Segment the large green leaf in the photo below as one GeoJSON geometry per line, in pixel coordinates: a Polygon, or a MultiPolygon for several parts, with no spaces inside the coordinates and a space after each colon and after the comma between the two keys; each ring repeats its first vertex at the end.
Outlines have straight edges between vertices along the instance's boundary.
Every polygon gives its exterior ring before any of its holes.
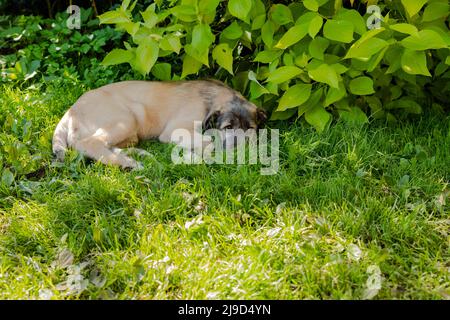
{"type": "Polygon", "coordinates": [[[228,9],[231,14],[236,17],[244,21],[249,21],[249,14],[252,7],[252,1],[250,0],[229,0],[228,5],[228,9]]]}
{"type": "Polygon", "coordinates": [[[147,40],[140,43],[136,50],[136,55],[134,64],[136,68],[140,73],[144,75],[148,74],[151,69],[157,60],[159,53],[159,47],[158,43],[150,38],[147,39],[147,40]]]}
{"type": "Polygon", "coordinates": [[[327,48],[328,48],[330,41],[325,38],[321,37],[317,37],[311,41],[308,48],[309,52],[312,57],[320,60],[324,60],[324,53],[327,48]]]}
{"type": "Polygon", "coordinates": [[[179,19],[186,22],[192,22],[197,20],[197,14],[196,9],[194,6],[190,5],[178,5],[174,7],[173,7],[170,12],[179,19]]]}
{"type": "Polygon", "coordinates": [[[304,24],[299,24],[301,25],[296,25],[290,28],[282,37],[276,45],[275,47],[280,49],[284,49],[296,43],[302,39],[308,32],[308,26],[304,24]]]}
{"type": "Polygon", "coordinates": [[[262,27],[261,32],[261,37],[264,43],[267,47],[272,48],[273,42],[273,38],[275,30],[275,27],[273,22],[271,21],[266,21],[262,27]]]}
{"type": "Polygon", "coordinates": [[[388,45],[387,41],[374,37],[362,42],[355,42],[350,48],[343,59],[354,58],[358,59],[362,61],[368,61],[372,55],[373,55],[388,45]]]}
{"type": "Polygon", "coordinates": [[[239,25],[236,21],[233,21],[228,27],[223,30],[222,34],[225,38],[233,40],[238,39],[242,36],[243,32],[242,28],[239,25]]]}
{"type": "Polygon", "coordinates": [[[258,52],[258,53],[254,60],[256,62],[269,63],[273,61],[281,56],[283,52],[282,50],[265,50],[258,52]]]}
{"type": "Polygon", "coordinates": [[[308,10],[317,12],[319,6],[317,1],[315,0],[304,0],[303,3],[303,4],[308,10]]]}
{"type": "Polygon", "coordinates": [[[179,37],[174,35],[168,35],[166,36],[160,40],[159,45],[162,50],[171,51],[176,52],[178,55],[182,46],[179,37]]]}
{"type": "Polygon", "coordinates": [[[280,99],[278,107],[275,111],[283,111],[290,108],[296,107],[302,104],[308,100],[310,96],[311,92],[312,84],[297,84],[289,88],[280,99]]]}
{"type": "Polygon", "coordinates": [[[212,56],[214,60],[216,60],[219,65],[224,68],[231,74],[233,74],[233,56],[232,51],[233,51],[229,46],[228,44],[222,43],[223,44],[219,44],[213,49],[212,56]]]}
{"type": "Polygon", "coordinates": [[[308,71],[308,74],[310,78],[318,82],[326,83],[327,84],[334,88],[338,88],[339,86],[339,78],[337,74],[335,69],[329,65],[324,63],[322,63],[317,67],[308,71]]]}
{"type": "Polygon", "coordinates": [[[319,132],[322,132],[328,125],[331,121],[331,115],[324,108],[324,107],[319,104],[305,112],[305,120],[311,125],[319,132]]]}
{"type": "Polygon", "coordinates": [[[329,88],[325,98],[325,104],[323,105],[327,106],[332,104],[340,100],[345,96],[346,96],[346,90],[344,84],[341,82],[340,81],[338,88],[329,87],[331,88],[329,88]]]}
{"type": "Polygon", "coordinates": [[[339,21],[333,20],[329,20],[325,23],[323,32],[325,37],[331,40],[337,41],[345,43],[349,43],[353,41],[353,34],[354,28],[353,24],[347,21],[343,20],[339,21]]]}
{"type": "Polygon", "coordinates": [[[317,15],[310,21],[308,28],[308,32],[311,37],[314,38],[320,30],[323,24],[323,19],[321,16],[317,15]]]}
{"type": "Polygon", "coordinates": [[[185,78],[188,75],[192,74],[196,74],[200,69],[202,65],[202,63],[187,54],[186,54],[183,59],[182,72],[181,78],[185,78]]]}
{"type": "Polygon", "coordinates": [[[398,32],[407,34],[412,35],[417,33],[418,31],[417,27],[411,24],[405,23],[400,23],[396,24],[389,26],[389,28],[398,32]]]}
{"type": "Polygon", "coordinates": [[[293,22],[293,17],[291,12],[289,8],[286,6],[282,4],[275,4],[271,7],[270,11],[271,15],[271,19],[275,22],[280,25],[285,25],[285,24],[293,22]]]}
{"type": "Polygon", "coordinates": [[[370,78],[365,76],[361,76],[350,81],[349,86],[350,92],[356,95],[367,95],[372,94],[375,92],[373,88],[373,80],[370,78]]]}
{"type": "Polygon", "coordinates": [[[100,24],[110,24],[121,23],[130,22],[130,20],[127,16],[125,12],[121,10],[117,10],[113,11],[109,11],[102,14],[98,16],[99,20],[100,20],[100,24]]]}
{"type": "Polygon", "coordinates": [[[106,66],[119,64],[128,62],[128,63],[132,61],[134,57],[134,53],[128,50],[120,49],[113,49],[112,51],[108,53],[101,63],[102,65],[106,66]]]}
{"type": "Polygon", "coordinates": [[[402,46],[408,49],[413,50],[423,50],[434,49],[447,48],[448,46],[444,40],[437,32],[433,30],[426,29],[422,30],[415,34],[407,37],[400,42],[402,46]]]}
{"type": "Polygon", "coordinates": [[[349,110],[338,110],[338,112],[341,118],[346,122],[361,125],[368,122],[368,119],[366,115],[360,108],[356,107],[350,107],[349,110]]]}
{"type": "Polygon", "coordinates": [[[401,64],[402,68],[406,73],[415,75],[418,74],[432,77],[429,71],[428,71],[425,52],[421,51],[416,51],[405,49],[401,59],[401,64]]]}
{"type": "Polygon", "coordinates": [[[403,109],[409,113],[416,114],[420,114],[422,113],[422,109],[420,105],[416,102],[408,97],[404,97],[394,101],[389,102],[385,107],[387,110],[396,109],[403,109]]]}
{"type": "Polygon", "coordinates": [[[429,3],[425,9],[423,14],[422,21],[425,22],[432,21],[438,19],[443,18],[449,15],[449,4],[444,2],[432,2],[434,3],[429,3]]]}
{"type": "Polygon", "coordinates": [[[356,34],[362,35],[367,32],[367,27],[366,22],[359,12],[353,9],[350,10],[341,8],[336,14],[334,17],[335,20],[345,20],[351,22],[354,26],[354,30],[356,34]]]}
{"type": "Polygon", "coordinates": [[[267,79],[268,82],[271,82],[277,84],[284,82],[293,78],[300,74],[303,71],[299,68],[294,66],[285,66],[278,68],[270,74],[268,78],[267,79]]]}
{"type": "Polygon", "coordinates": [[[154,75],[157,79],[165,81],[171,80],[171,64],[167,63],[156,63],[153,67],[151,71],[152,75],[154,75]]]}
{"type": "Polygon", "coordinates": [[[409,16],[411,17],[418,13],[426,2],[428,1],[426,0],[400,0],[409,16]]]}
{"type": "Polygon", "coordinates": [[[196,59],[200,62],[208,66],[209,66],[208,55],[210,45],[214,42],[214,36],[211,31],[210,26],[206,24],[198,24],[193,28],[192,35],[192,40],[191,44],[185,45],[185,51],[192,57],[196,59]]]}

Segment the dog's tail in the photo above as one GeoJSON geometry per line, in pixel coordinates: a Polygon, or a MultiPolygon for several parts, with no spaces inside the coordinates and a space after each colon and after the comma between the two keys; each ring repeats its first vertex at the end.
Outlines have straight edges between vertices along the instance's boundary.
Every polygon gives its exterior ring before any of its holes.
{"type": "Polygon", "coordinates": [[[67,149],[68,143],[67,144],[68,133],[68,129],[69,119],[68,112],[67,112],[60,121],[57,126],[54,133],[52,141],[52,150],[55,155],[57,160],[59,161],[63,161],[64,160],[64,156],[67,149]]]}

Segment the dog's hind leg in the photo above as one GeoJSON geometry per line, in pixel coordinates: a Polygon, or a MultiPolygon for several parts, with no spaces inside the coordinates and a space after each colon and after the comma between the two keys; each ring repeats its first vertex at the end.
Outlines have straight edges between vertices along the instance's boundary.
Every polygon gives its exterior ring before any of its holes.
{"type": "Polygon", "coordinates": [[[114,148],[114,151],[108,147],[107,143],[105,143],[100,137],[92,136],[85,139],[79,141],[74,144],[74,147],[88,157],[101,162],[105,164],[114,165],[118,165],[124,168],[131,168],[133,169],[141,167],[139,163],[133,159],[127,156],[123,153],[118,151],[118,148],[114,148]]]}

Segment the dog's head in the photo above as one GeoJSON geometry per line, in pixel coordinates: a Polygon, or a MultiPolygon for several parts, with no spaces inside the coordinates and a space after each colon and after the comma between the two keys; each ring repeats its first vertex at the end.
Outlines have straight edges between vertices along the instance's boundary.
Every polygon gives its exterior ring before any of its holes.
{"type": "Polygon", "coordinates": [[[210,129],[216,129],[221,130],[232,129],[236,130],[241,129],[245,131],[251,129],[255,130],[262,127],[267,119],[267,114],[263,109],[259,108],[252,103],[248,101],[238,93],[234,93],[230,99],[228,99],[223,103],[215,108],[211,108],[206,116],[203,123],[203,127],[205,130],[210,129]]]}
{"type": "Polygon", "coordinates": [[[229,94],[218,98],[216,104],[210,103],[211,107],[203,123],[203,130],[215,129],[219,130],[221,139],[225,148],[230,148],[236,147],[237,135],[244,134],[249,130],[255,130],[262,127],[267,119],[266,112],[252,103],[248,101],[236,91],[230,89],[229,94]]]}

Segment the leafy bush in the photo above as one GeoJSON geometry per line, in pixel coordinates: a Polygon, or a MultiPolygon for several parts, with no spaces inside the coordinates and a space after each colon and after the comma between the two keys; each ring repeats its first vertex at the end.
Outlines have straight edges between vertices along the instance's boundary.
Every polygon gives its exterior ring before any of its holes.
{"type": "Polygon", "coordinates": [[[283,120],[294,117],[302,117],[320,132],[328,126],[334,113],[347,121],[361,123],[368,122],[367,113],[373,118],[391,121],[408,114],[421,114],[423,105],[441,111],[448,106],[450,63],[449,53],[450,39],[448,27],[449,6],[447,0],[431,0],[369,1],[378,5],[367,14],[365,6],[360,6],[364,15],[353,9],[344,8],[341,0],[271,1],[258,0],[185,0],[157,1],[138,13],[132,14],[137,1],[124,0],[121,6],[100,16],[100,23],[116,25],[116,29],[129,33],[129,39],[122,48],[117,48],[108,53],[102,63],[107,66],[126,62],[143,75],[150,75],[162,80],[189,78],[193,75],[212,76],[231,83],[233,87],[243,92],[255,103],[273,111],[271,119],[283,120]],[[381,18],[379,27],[367,29],[378,22],[381,18]]]}
{"type": "Polygon", "coordinates": [[[22,82],[42,75],[44,81],[59,79],[71,81],[76,81],[80,80],[88,86],[99,86],[127,74],[128,68],[124,66],[113,68],[105,68],[100,65],[98,59],[113,47],[119,45],[123,34],[110,27],[98,29],[98,19],[92,19],[92,9],[81,9],[81,30],[70,30],[66,24],[68,16],[66,12],[57,14],[55,19],[44,19],[34,16],[19,16],[12,19],[5,17],[0,21],[0,63],[2,70],[0,81],[5,82],[22,82]]]}

